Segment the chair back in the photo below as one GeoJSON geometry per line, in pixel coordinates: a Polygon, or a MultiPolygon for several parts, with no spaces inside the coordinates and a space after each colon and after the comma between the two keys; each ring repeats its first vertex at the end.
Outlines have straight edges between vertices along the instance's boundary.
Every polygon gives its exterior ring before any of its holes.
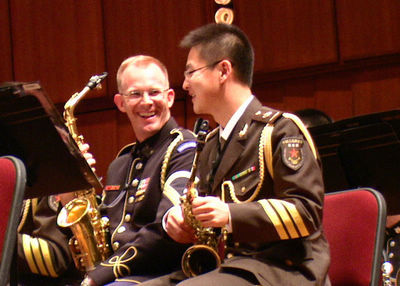
{"type": "Polygon", "coordinates": [[[350,190],[328,193],[325,196],[323,219],[324,230],[328,241],[330,245],[331,257],[331,265],[329,271],[329,276],[333,286],[337,286],[350,285],[354,286],[377,285],[381,282],[381,269],[386,217],[386,203],[380,192],[370,188],[362,188],[350,190]]]}
{"type": "Polygon", "coordinates": [[[0,204],[0,253],[1,257],[0,272],[0,286],[7,285],[9,279],[11,266],[17,241],[17,228],[18,224],[24,197],[26,181],[26,171],[23,162],[19,159],[13,156],[4,156],[0,158],[0,191],[1,195],[0,204]]]}

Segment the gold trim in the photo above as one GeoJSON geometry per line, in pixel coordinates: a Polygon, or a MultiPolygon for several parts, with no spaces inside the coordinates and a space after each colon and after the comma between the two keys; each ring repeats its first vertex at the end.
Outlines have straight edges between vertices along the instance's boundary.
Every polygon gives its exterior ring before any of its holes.
{"type": "Polygon", "coordinates": [[[40,245],[40,248],[42,252],[44,259],[44,261],[49,272],[51,277],[58,277],[58,275],[55,270],[54,267],[52,258],[50,252],[48,242],[44,240],[39,238],[38,240],[40,245]]]}
{"type": "Polygon", "coordinates": [[[32,273],[37,274],[39,274],[39,270],[38,270],[34,261],[31,246],[31,238],[30,236],[26,234],[22,234],[23,249],[26,260],[29,267],[32,273]]]}
{"type": "Polygon", "coordinates": [[[280,200],[273,199],[269,199],[270,204],[274,207],[286,227],[287,230],[289,234],[290,238],[299,238],[299,235],[294,225],[292,220],[284,206],[284,201],[280,200]]]}
{"type": "Polygon", "coordinates": [[[179,205],[180,203],[180,195],[178,191],[171,186],[171,184],[175,179],[180,178],[189,178],[190,176],[190,172],[188,171],[178,171],[170,175],[165,183],[163,193],[171,202],[174,205],[179,205]]]}
{"type": "Polygon", "coordinates": [[[21,232],[24,225],[26,221],[31,204],[31,199],[26,199],[24,202],[24,208],[22,217],[18,226],[17,231],[19,233],[21,232]]]}
{"type": "Polygon", "coordinates": [[[273,208],[268,201],[269,200],[264,199],[257,201],[260,203],[264,210],[267,215],[273,224],[280,238],[280,239],[284,240],[289,239],[289,237],[278,216],[273,208]]]}
{"type": "Polygon", "coordinates": [[[41,252],[39,242],[37,238],[32,238],[31,240],[31,244],[33,252],[34,258],[35,260],[41,275],[48,276],[49,276],[49,274],[45,266],[41,252]]]}
{"type": "Polygon", "coordinates": [[[184,139],[182,132],[177,129],[173,129],[169,134],[173,134],[177,133],[178,135],[169,145],[166,151],[163,161],[161,169],[160,182],[161,189],[164,189],[165,180],[168,166],[170,159],[175,148],[178,144],[180,141],[184,139]]]}
{"type": "Polygon", "coordinates": [[[316,160],[317,158],[317,154],[315,146],[312,138],[307,128],[304,124],[296,115],[288,113],[283,113],[284,118],[288,118],[295,122],[295,123],[299,128],[302,132],[306,138],[307,141],[310,147],[315,158],[316,160]]]}
{"type": "Polygon", "coordinates": [[[283,201],[283,203],[289,213],[294,221],[294,222],[299,230],[302,237],[308,236],[309,234],[308,230],[307,229],[301,216],[296,207],[293,203],[288,203],[290,202],[283,201]]]}

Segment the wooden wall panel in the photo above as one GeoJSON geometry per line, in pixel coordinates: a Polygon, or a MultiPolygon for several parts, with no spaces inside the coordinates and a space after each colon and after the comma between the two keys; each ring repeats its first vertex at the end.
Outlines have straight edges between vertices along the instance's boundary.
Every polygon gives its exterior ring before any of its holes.
{"type": "Polygon", "coordinates": [[[338,60],[336,48],[336,42],[334,20],[334,13],[332,1],[307,0],[289,1],[291,0],[270,1],[248,0],[235,0],[234,5],[236,13],[236,18],[235,23],[244,30],[253,44],[256,58],[255,65],[255,72],[264,71],[272,71],[324,64],[335,62],[338,60]]]}
{"type": "MultiPolygon", "coordinates": [[[[102,73],[105,69],[101,2],[97,0],[85,0],[81,1],[69,0],[43,0],[39,1],[29,0],[10,1],[12,35],[13,43],[13,62],[15,73],[15,80],[22,81],[40,81],[55,103],[64,102],[75,92],[82,89],[92,75],[102,73]]],[[[98,96],[105,95],[103,90],[98,96]]]]}
{"type": "Polygon", "coordinates": [[[364,71],[361,71],[355,75],[352,91],[354,95],[354,115],[365,114],[373,112],[378,112],[400,108],[400,66],[393,67],[377,68],[364,71]]]}
{"type": "Polygon", "coordinates": [[[0,51],[1,66],[0,71],[0,83],[7,81],[13,81],[13,73],[11,51],[11,38],[10,31],[9,10],[8,1],[0,1],[0,46],[1,44],[0,51]]]}
{"type": "Polygon", "coordinates": [[[347,60],[363,58],[387,54],[400,53],[400,1],[396,0],[383,0],[379,1],[371,0],[336,0],[337,11],[338,27],[340,43],[340,52],[343,59],[347,60]]]}
{"type": "Polygon", "coordinates": [[[180,1],[182,0],[138,0],[134,1],[108,0],[104,0],[104,16],[107,62],[108,70],[111,74],[110,81],[110,93],[114,93],[117,89],[115,79],[116,72],[121,62],[127,57],[138,54],[146,54],[157,57],[167,66],[170,76],[170,81],[172,86],[180,86],[183,81],[183,74],[187,52],[178,47],[180,41],[185,34],[192,29],[205,23],[207,18],[206,1],[202,0],[180,1]]]}

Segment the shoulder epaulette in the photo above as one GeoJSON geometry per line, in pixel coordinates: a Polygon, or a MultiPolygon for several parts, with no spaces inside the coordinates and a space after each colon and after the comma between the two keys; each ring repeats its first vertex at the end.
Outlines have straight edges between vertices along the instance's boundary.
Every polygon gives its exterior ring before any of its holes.
{"type": "Polygon", "coordinates": [[[216,127],[216,128],[209,132],[206,137],[206,141],[205,139],[206,142],[213,137],[214,137],[217,132],[218,132],[219,128],[220,127],[216,127]]]}
{"type": "Polygon", "coordinates": [[[132,148],[136,143],[137,142],[135,142],[124,146],[118,153],[116,157],[119,157],[130,152],[132,148]]]}
{"type": "Polygon", "coordinates": [[[263,106],[253,115],[252,119],[260,122],[273,124],[282,114],[282,112],[268,108],[263,106]]]}

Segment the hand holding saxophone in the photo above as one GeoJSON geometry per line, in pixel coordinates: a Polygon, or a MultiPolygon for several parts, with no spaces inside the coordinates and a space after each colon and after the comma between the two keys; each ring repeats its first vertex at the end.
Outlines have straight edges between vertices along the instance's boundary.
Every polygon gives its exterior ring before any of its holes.
{"type": "Polygon", "coordinates": [[[203,227],[222,227],[226,226],[229,222],[229,208],[227,204],[222,201],[219,197],[208,196],[204,197],[199,196],[194,198],[192,202],[192,212],[196,219],[200,222],[203,227]]]}

